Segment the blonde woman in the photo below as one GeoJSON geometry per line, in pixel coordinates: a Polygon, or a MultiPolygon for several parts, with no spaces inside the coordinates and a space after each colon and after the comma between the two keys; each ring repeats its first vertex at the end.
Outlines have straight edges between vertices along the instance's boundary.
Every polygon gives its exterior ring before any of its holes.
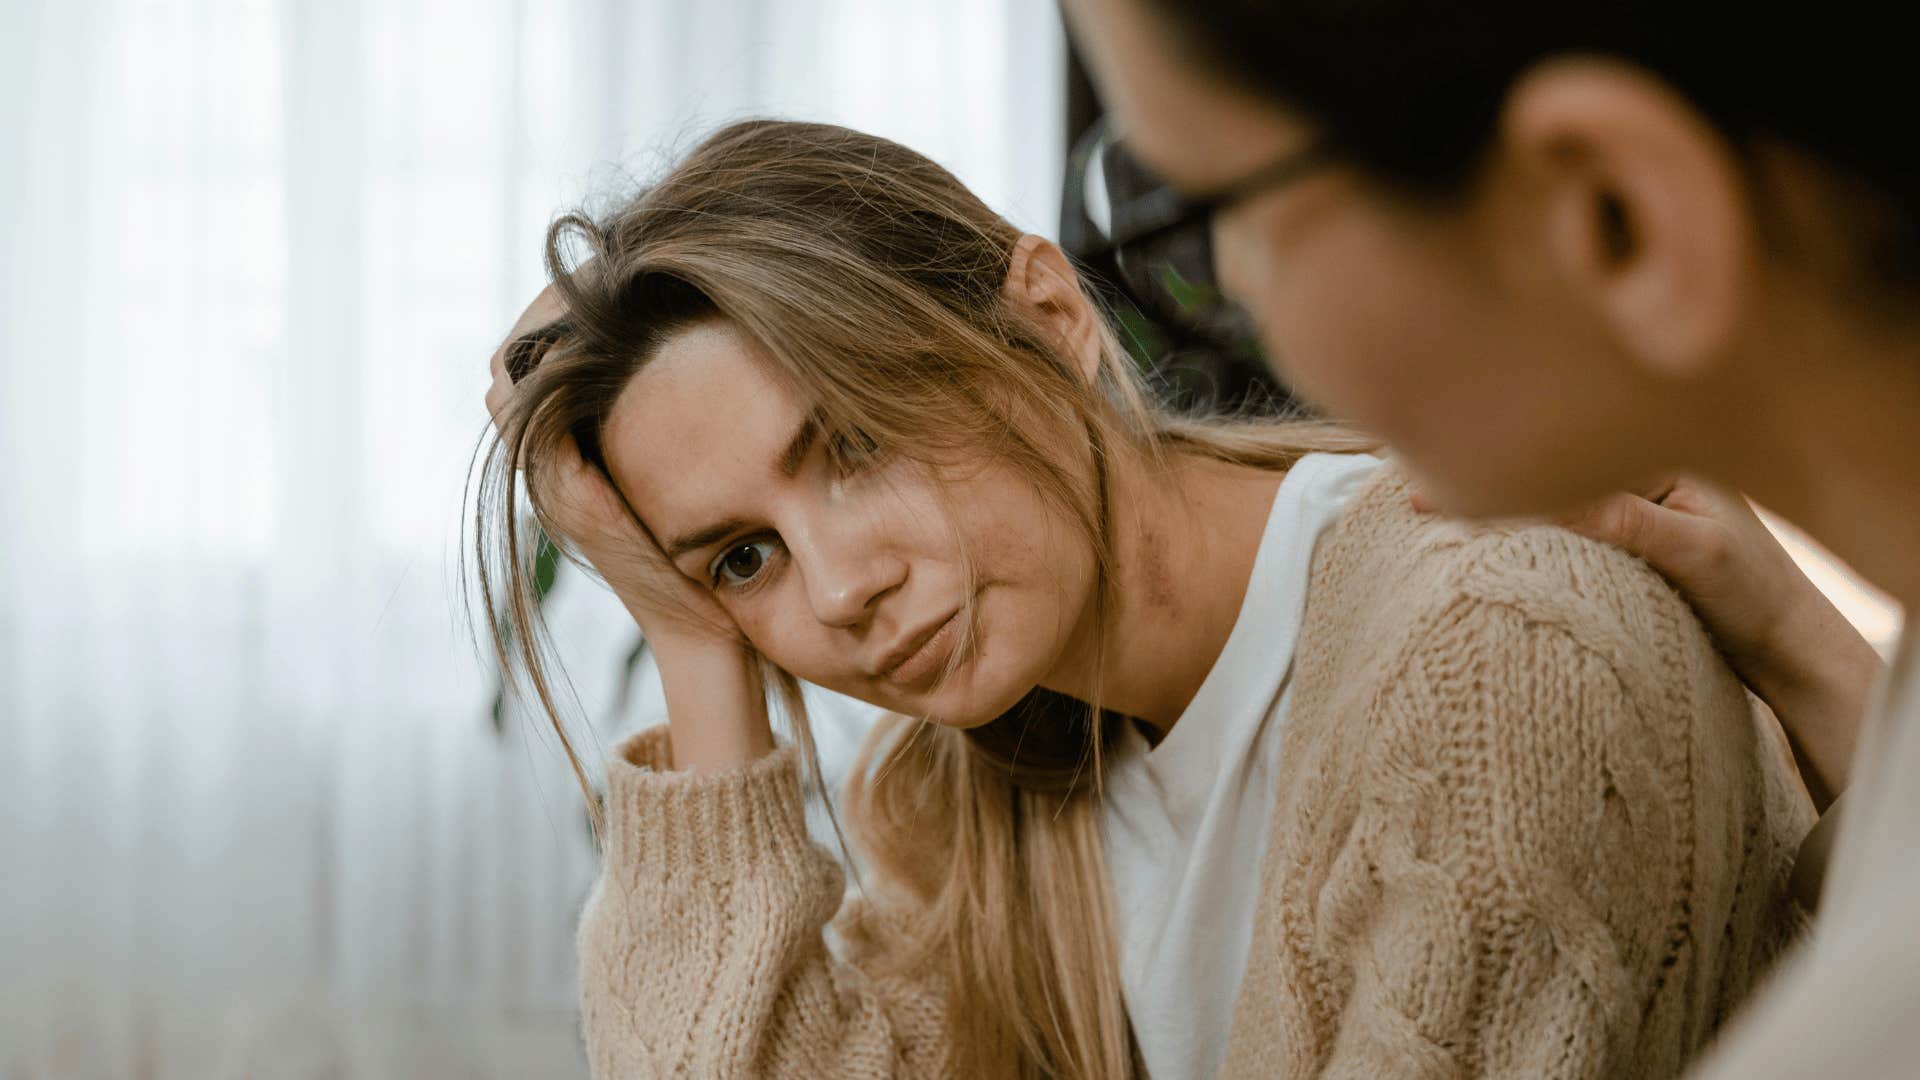
{"type": "Polygon", "coordinates": [[[504,609],[529,677],[556,724],[513,506],[522,486],[546,528],[607,581],[652,643],[665,686],[669,723],[621,742],[606,765],[605,869],[579,935],[585,1031],[596,1076],[1212,1076],[1223,1068],[1280,1076],[1663,1076],[1675,1074],[1798,927],[1784,878],[1812,815],[1777,732],[1721,663],[1685,605],[1643,564],[1562,531],[1444,524],[1413,515],[1400,473],[1341,430],[1307,423],[1182,421],[1157,411],[1059,249],[1012,227],[931,161],[889,142],[836,127],[755,121],[720,130],[656,184],[605,218],[563,217],[548,238],[553,282],[494,357],[496,426],[476,523],[488,612],[504,609]],[[889,709],[842,795],[843,818],[864,872],[854,888],[803,827],[810,741],[776,746],[765,704],[771,690],[796,710],[799,678],[889,709]]]}

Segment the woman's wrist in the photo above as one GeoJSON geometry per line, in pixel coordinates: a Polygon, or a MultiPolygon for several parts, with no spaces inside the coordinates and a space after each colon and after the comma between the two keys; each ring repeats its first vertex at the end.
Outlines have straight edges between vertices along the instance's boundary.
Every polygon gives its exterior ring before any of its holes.
{"type": "Polygon", "coordinates": [[[748,648],[737,640],[702,634],[657,634],[648,640],[660,672],[666,701],[675,768],[682,771],[707,772],[745,764],[772,752],[774,745],[758,663],[748,648]]]}
{"type": "Polygon", "coordinates": [[[1808,596],[1782,619],[1769,639],[1768,654],[1749,665],[1748,684],[1769,705],[1789,735],[1816,803],[1823,808],[1846,787],[1854,750],[1872,688],[1884,665],[1881,657],[1833,605],[1808,582],[1808,596]]]}

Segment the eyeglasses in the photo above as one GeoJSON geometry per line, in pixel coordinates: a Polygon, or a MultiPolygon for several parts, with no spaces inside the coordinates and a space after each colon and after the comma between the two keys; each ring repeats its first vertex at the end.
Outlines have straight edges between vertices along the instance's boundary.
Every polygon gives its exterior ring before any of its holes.
{"type": "Polygon", "coordinates": [[[1252,326],[1243,309],[1228,299],[1220,286],[1213,256],[1212,223],[1217,214],[1250,198],[1293,183],[1331,161],[1331,155],[1323,145],[1313,145],[1271,163],[1205,197],[1185,199],[1144,168],[1126,150],[1115,132],[1105,126],[1093,133],[1084,168],[1083,209],[1106,246],[1086,254],[1090,257],[1111,255],[1133,297],[1177,329],[1216,343],[1244,343],[1252,337],[1252,326]]]}

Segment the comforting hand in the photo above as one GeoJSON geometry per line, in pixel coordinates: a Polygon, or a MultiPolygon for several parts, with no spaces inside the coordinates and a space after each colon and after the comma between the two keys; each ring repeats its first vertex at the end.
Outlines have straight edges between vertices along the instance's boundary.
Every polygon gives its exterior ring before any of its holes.
{"type": "MultiPolygon", "coordinates": [[[[686,578],[673,566],[604,472],[586,461],[570,435],[527,466],[527,484],[541,493],[539,501],[551,539],[569,547],[598,572],[640,626],[657,660],[665,687],[676,767],[700,772],[750,760],[773,749],[754,653],[709,590],[686,578]]],[[[510,344],[523,335],[556,321],[566,313],[552,287],[536,296],[490,361],[492,380],[485,399],[497,427],[516,390],[506,362],[510,344]]]]}
{"type": "Polygon", "coordinates": [[[1844,786],[1869,690],[1881,667],[1877,653],[1806,576],[1742,496],[1682,477],[1644,495],[1620,493],[1557,522],[1569,530],[1622,548],[1646,560],[1680,591],[1695,609],[1736,672],[1776,713],[1791,738],[1810,792],[1823,809],[1844,786]]]}

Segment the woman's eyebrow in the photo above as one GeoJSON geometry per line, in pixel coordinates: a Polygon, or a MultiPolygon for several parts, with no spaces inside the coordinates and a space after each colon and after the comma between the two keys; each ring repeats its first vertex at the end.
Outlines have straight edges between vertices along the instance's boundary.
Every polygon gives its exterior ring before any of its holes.
{"type": "Polygon", "coordinates": [[[671,561],[676,561],[682,555],[708,547],[747,527],[749,522],[739,518],[730,518],[714,524],[674,538],[664,548],[665,555],[671,561]]]}
{"type": "Polygon", "coordinates": [[[787,479],[793,479],[819,435],[823,427],[822,413],[817,408],[803,419],[787,443],[778,460],[778,469],[781,476],[787,479]]]}
{"type": "MultiPolygon", "coordinates": [[[[787,442],[777,461],[779,474],[788,479],[795,477],[810,450],[817,441],[823,428],[822,413],[816,410],[803,419],[787,442]]],[[[738,517],[725,520],[673,538],[663,549],[669,561],[676,561],[681,555],[710,546],[747,527],[748,523],[738,517]]]]}

